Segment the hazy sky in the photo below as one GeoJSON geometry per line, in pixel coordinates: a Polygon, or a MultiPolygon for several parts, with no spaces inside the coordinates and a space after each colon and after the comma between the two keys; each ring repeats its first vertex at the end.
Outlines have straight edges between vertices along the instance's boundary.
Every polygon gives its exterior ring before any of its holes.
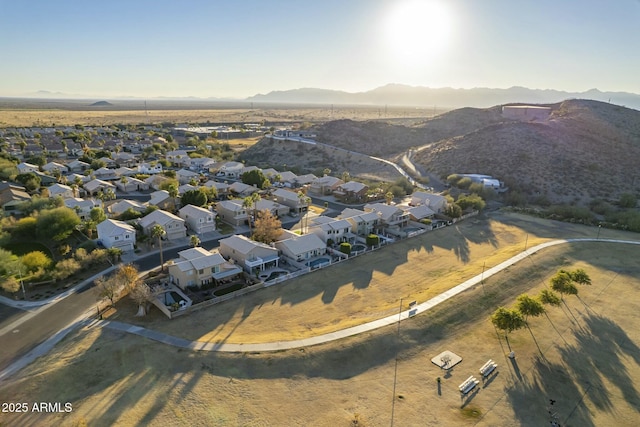
{"type": "Polygon", "coordinates": [[[343,90],[351,92],[366,91],[392,82],[417,86],[466,88],[477,87],[505,88],[515,86],[576,91],[594,89],[640,93],[640,0],[237,0],[81,0],[0,0],[0,96],[20,96],[40,90],[96,96],[143,96],[245,97],[270,91],[309,87],[343,90]]]}

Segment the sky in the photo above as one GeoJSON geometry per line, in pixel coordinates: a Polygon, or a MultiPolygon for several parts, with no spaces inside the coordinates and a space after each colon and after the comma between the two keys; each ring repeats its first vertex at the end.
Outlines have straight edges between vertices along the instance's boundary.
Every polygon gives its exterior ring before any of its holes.
{"type": "Polygon", "coordinates": [[[505,88],[514,86],[582,92],[591,89],[640,93],[640,0],[190,0],[0,0],[0,96],[26,96],[43,90],[77,96],[194,97],[243,98],[272,91],[311,87],[355,92],[366,91],[392,83],[436,88],[441,87],[468,88],[478,87],[505,88]]]}

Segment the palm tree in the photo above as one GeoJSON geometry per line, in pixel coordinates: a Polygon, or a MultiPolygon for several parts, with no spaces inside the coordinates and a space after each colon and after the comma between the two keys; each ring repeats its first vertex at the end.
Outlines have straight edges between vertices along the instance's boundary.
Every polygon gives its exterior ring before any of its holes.
{"type": "Polygon", "coordinates": [[[196,234],[190,236],[190,245],[195,248],[199,246],[201,242],[201,240],[196,234]]]}
{"type": "MultiPolygon", "coordinates": [[[[245,197],[243,200],[243,208],[247,209],[253,207],[253,220],[255,220],[256,216],[257,203],[262,199],[258,193],[254,193],[249,196],[245,197]]],[[[249,218],[249,226],[251,234],[253,234],[252,227],[252,220],[250,215],[249,218]]]]}
{"type": "Polygon", "coordinates": [[[174,208],[178,208],[177,207],[176,199],[179,193],[178,188],[176,185],[172,185],[167,188],[167,191],[169,195],[173,200],[173,202],[174,208]]]}
{"type": "Polygon", "coordinates": [[[394,196],[392,192],[388,191],[385,195],[385,198],[387,205],[390,205],[393,200],[394,196]]]}
{"type": "Polygon", "coordinates": [[[157,239],[159,244],[160,253],[161,271],[162,272],[164,272],[163,251],[162,244],[162,239],[166,234],[166,232],[162,226],[158,224],[157,224],[152,227],[151,232],[151,237],[157,239]]]}
{"type": "Polygon", "coordinates": [[[300,191],[299,191],[297,195],[300,205],[306,205],[307,209],[301,219],[301,232],[303,235],[306,231],[305,222],[306,219],[306,226],[308,226],[308,211],[309,205],[311,202],[311,198],[307,196],[304,192],[300,191]]]}

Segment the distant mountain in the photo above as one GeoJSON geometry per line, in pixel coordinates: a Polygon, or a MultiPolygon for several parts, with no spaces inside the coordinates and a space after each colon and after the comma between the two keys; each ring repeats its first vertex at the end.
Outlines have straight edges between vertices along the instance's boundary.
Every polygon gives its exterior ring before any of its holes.
{"type": "Polygon", "coordinates": [[[110,106],[114,105],[112,104],[107,101],[99,101],[91,104],[89,105],[92,106],[101,107],[106,106],[110,106]]]}
{"type": "Polygon", "coordinates": [[[640,95],[626,92],[602,92],[596,89],[578,93],[546,89],[544,90],[521,87],[513,87],[506,89],[484,88],[462,89],[417,87],[398,84],[391,84],[368,91],[353,93],[323,89],[307,88],[271,92],[267,94],[260,94],[247,98],[247,101],[302,104],[361,104],[426,107],[455,108],[469,107],[486,108],[491,106],[512,103],[540,103],[547,104],[575,98],[588,99],[611,103],[636,109],[640,109],[640,95]]]}

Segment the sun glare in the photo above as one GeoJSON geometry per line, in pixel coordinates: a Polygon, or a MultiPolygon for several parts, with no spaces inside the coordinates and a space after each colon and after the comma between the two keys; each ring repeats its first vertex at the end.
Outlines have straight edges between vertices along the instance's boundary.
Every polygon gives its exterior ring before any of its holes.
{"type": "Polygon", "coordinates": [[[393,7],[386,19],[385,41],[396,60],[405,65],[427,63],[446,48],[450,35],[451,21],[449,11],[442,2],[427,0],[408,0],[400,2],[395,2],[393,7]]]}

